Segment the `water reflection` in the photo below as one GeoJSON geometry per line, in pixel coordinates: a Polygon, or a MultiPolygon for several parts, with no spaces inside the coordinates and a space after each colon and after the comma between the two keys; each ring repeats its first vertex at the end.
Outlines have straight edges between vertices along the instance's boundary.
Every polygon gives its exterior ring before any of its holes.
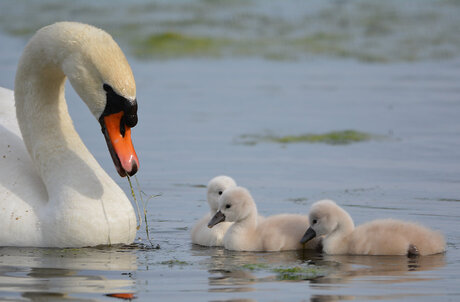
{"type": "MultiPolygon", "coordinates": [[[[440,269],[445,266],[445,254],[434,255],[411,258],[404,256],[365,256],[323,255],[322,259],[318,259],[316,263],[323,266],[330,268],[330,272],[327,276],[310,281],[310,288],[320,291],[340,292],[343,288],[343,284],[350,283],[357,281],[361,283],[378,284],[382,284],[411,283],[411,286],[416,286],[414,282],[433,281],[439,279],[439,276],[431,276],[426,273],[422,275],[414,274],[415,271],[427,271],[440,269]]],[[[429,295],[420,288],[421,292],[419,294],[400,286],[401,293],[384,292],[379,294],[371,287],[367,286],[367,290],[360,289],[360,298],[371,300],[390,299],[400,299],[417,296],[425,296],[429,295]]],[[[326,295],[315,295],[311,297],[311,301],[326,301],[355,300],[356,296],[350,296],[325,294],[326,295]]]]}
{"type": "Polygon", "coordinates": [[[129,293],[134,291],[135,281],[132,272],[137,270],[137,259],[135,250],[125,247],[102,248],[62,249],[16,248],[0,248],[0,292],[18,293],[23,297],[35,301],[51,301],[55,300],[88,301],[93,299],[75,297],[71,294],[94,294],[99,297],[105,294],[118,293],[129,293]]]}
{"type": "Polygon", "coordinates": [[[404,256],[383,256],[331,255],[323,255],[322,259],[318,259],[315,263],[321,266],[328,267],[330,272],[327,276],[311,281],[313,288],[315,283],[336,283],[341,284],[349,282],[353,279],[366,277],[366,281],[378,283],[398,283],[430,280],[425,273],[424,278],[410,272],[415,271],[425,271],[437,269],[445,266],[445,254],[434,255],[411,258],[404,256]],[[378,278],[372,278],[373,276],[378,278]]]}
{"type": "MultiPolygon", "coordinates": [[[[412,287],[414,282],[439,280],[439,276],[429,273],[419,274],[413,273],[420,271],[433,271],[438,270],[446,265],[445,254],[441,254],[421,257],[410,258],[403,256],[349,256],[327,255],[309,251],[299,251],[268,253],[240,252],[229,251],[219,248],[209,249],[194,246],[191,253],[195,256],[206,256],[203,264],[208,267],[209,277],[208,276],[209,292],[245,292],[256,291],[259,283],[280,281],[280,276],[276,274],[276,269],[282,267],[286,268],[299,267],[313,268],[319,272],[317,276],[305,278],[282,279],[299,281],[308,280],[311,289],[325,294],[323,295],[311,295],[311,301],[329,301],[354,299],[355,296],[345,295],[340,293],[343,288],[343,284],[360,282],[359,283],[382,284],[411,283],[412,287]]],[[[369,299],[391,295],[387,293],[382,295],[368,295],[369,299]]],[[[413,295],[415,293],[402,293],[400,297],[413,295]]]]}
{"type": "Polygon", "coordinates": [[[208,279],[209,287],[208,292],[248,292],[256,290],[255,285],[258,283],[265,282],[278,281],[277,276],[273,273],[271,269],[282,266],[299,265],[308,261],[301,258],[305,255],[305,251],[267,252],[241,252],[229,251],[222,248],[205,248],[197,246],[192,246],[192,254],[195,256],[208,256],[203,264],[208,267],[209,276],[208,279]],[[256,269],[250,269],[253,264],[256,269]]]}

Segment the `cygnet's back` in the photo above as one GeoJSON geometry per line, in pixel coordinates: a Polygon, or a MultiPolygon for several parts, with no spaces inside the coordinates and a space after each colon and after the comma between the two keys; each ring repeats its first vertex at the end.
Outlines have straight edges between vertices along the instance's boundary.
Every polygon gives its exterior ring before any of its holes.
{"type": "Polygon", "coordinates": [[[350,238],[349,251],[350,254],[387,255],[401,255],[412,254],[429,255],[444,252],[445,248],[445,242],[443,236],[438,232],[427,228],[416,223],[400,221],[392,219],[382,219],[372,221],[356,227],[350,238]]]}
{"type": "Polygon", "coordinates": [[[224,246],[226,249],[243,251],[274,251],[293,250],[307,248],[316,248],[317,241],[312,242],[305,246],[299,243],[305,230],[304,225],[308,223],[308,218],[304,216],[292,214],[281,214],[260,219],[257,212],[257,208],[253,199],[248,190],[241,187],[233,187],[224,192],[219,201],[219,210],[211,221],[210,226],[214,225],[220,221],[229,221],[234,223],[228,230],[224,237],[224,246]]]}
{"type": "Polygon", "coordinates": [[[194,226],[191,231],[191,235],[192,243],[207,246],[223,246],[223,238],[227,229],[231,226],[231,222],[224,222],[211,229],[207,227],[208,222],[217,211],[218,207],[218,200],[225,190],[236,185],[235,181],[231,177],[225,176],[217,176],[210,180],[207,186],[207,201],[210,207],[210,212],[201,218],[194,226]]]}
{"type": "Polygon", "coordinates": [[[309,221],[307,216],[295,214],[280,214],[268,217],[259,224],[257,228],[261,235],[263,248],[264,251],[281,251],[288,250],[311,249],[316,249],[319,242],[318,238],[307,243],[305,245],[301,244],[299,238],[302,238],[305,231],[304,224],[309,225],[309,221]]]}

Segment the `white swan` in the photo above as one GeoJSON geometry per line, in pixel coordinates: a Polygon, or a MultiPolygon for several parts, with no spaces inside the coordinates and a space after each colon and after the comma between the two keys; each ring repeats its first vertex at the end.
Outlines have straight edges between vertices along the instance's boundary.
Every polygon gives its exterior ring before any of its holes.
{"type": "Polygon", "coordinates": [[[231,225],[233,223],[227,222],[223,222],[211,229],[207,227],[208,222],[217,211],[219,206],[218,202],[219,198],[226,189],[236,186],[236,182],[231,177],[225,176],[217,176],[210,180],[207,186],[207,201],[210,208],[210,212],[199,220],[193,227],[191,231],[191,235],[192,243],[204,246],[223,246],[222,240],[227,230],[231,225]]]}
{"type": "Polygon", "coordinates": [[[137,122],[137,108],[134,77],[125,56],[109,34],[92,26],[70,22],[60,22],[43,28],[37,32],[27,45],[19,62],[15,83],[14,99],[12,91],[0,89],[0,136],[2,140],[0,147],[0,238],[0,246],[69,247],[90,246],[133,242],[136,232],[136,218],[131,203],[119,186],[109,177],[86,148],[74,128],[68,112],[64,94],[64,84],[67,77],[78,94],[85,102],[94,116],[99,120],[115,165],[121,176],[132,175],[137,171],[139,163],[130,139],[130,130],[137,122]]]}
{"type": "Polygon", "coordinates": [[[304,243],[315,237],[324,235],[323,244],[323,251],[328,254],[378,255],[427,255],[445,252],[445,242],[443,237],[440,233],[417,224],[391,219],[382,219],[363,224],[355,228],[353,221],[349,214],[334,202],[330,200],[323,200],[317,202],[312,205],[309,215],[311,224],[301,241],[304,243]]]}
{"type": "Polygon", "coordinates": [[[303,225],[308,223],[308,216],[293,214],[282,214],[266,217],[261,220],[259,218],[256,205],[248,190],[242,187],[233,187],[226,190],[219,199],[219,210],[207,225],[211,228],[224,221],[234,222],[232,226],[228,229],[223,239],[225,249],[240,251],[278,251],[308,249],[318,249],[319,239],[314,240],[304,245],[299,244],[305,229],[303,225]]]}

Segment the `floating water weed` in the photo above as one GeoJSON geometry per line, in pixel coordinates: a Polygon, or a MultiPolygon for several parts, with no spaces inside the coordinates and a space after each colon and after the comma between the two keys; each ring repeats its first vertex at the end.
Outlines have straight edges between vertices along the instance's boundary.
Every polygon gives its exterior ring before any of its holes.
{"type": "Polygon", "coordinates": [[[168,265],[169,267],[176,266],[182,266],[189,265],[189,263],[185,261],[183,261],[176,259],[170,259],[172,260],[163,261],[159,263],[163,265],[168,265]]]}
{"type": "Polygon", "coordinates": [[[247,269],[252,271],[257,270],[269,269],[271,267],[268,264],[264,263],[250,263],[242,265],[243,268],[247,269]]]}
{"type": "Polygon", "coordinates": [[[311,280],[320,277],[324,276],[324,272],[316,267],[312,266],[303,267],[299,266],[283,268],[278,268],[271,270],[277,274],[277,279],[280,280],[294,281],[299,280],[311,280]]]}
{"type": "Polygon", "coordinates": [[[262,135],[252,134],[241,135],[237,141],[237,143],[248,145],[254,145],[261,142],[271,142],[283,144],[298,143],[323,143],[333,145],[345,145],[353,143],[368,141],[374,139],[384,138],[380,136],[353,130],[343,130],[341,131],[334,131],[322,134],[312,134],[310,133],[298,135],[279,136],[271,134],[262,135]]]}
{"type": "Polygon", "coordinates": [[[276,274],[276,279],[279,280],[288,281],[311,280],[325,275],[325,271],[317,266],[311,265],[299,265],[291,267],[278,267],[271,265],[267,263],[251,263],[242,265],[242,268],[253,271],[268,271],[276,274]]]}

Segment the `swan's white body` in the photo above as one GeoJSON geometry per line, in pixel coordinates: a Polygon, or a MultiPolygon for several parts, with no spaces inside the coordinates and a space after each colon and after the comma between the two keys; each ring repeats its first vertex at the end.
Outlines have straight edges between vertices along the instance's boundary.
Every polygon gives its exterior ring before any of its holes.
{"type": "Polygon", "coordinates": [[[204,246],[223,246],[223,238],[226,232],[232,223],[230,222],[223,222],[217,225],[212,228],[208,228],[208,223],[217,211],[219,206],[218,201],[219,198],[226,189],[236,186],[235,182],[231,177],[225,176],[217,176],[210,180],[207,186],[207,200],[210,208],[210,212],[201,218],[193,227],[191,231],[191,235],[192,243],[204,246]]]}
{"type": "Polygon", "coordinates": [[[109,35],[101,30],[80,23],[62,22],[43,28],[31,39],[19,63],[15,86],[15,98],[10,90],[0,89],[0,136],[2,140],[0,147],[0,231],[0,246],[71,247],[91,246],[107,244],[132,243],[136,233],[136,219],[132,205],[123,191],[100,166],[84,145],[73,126],[64,97],[64,84],[67,77],[95,116],[99,118],[105,107],[105,94],[101,87],[103,82],[108,82],[127,97],[135,97],[135,86],[129,66],[121,51],[109,35]]]}

